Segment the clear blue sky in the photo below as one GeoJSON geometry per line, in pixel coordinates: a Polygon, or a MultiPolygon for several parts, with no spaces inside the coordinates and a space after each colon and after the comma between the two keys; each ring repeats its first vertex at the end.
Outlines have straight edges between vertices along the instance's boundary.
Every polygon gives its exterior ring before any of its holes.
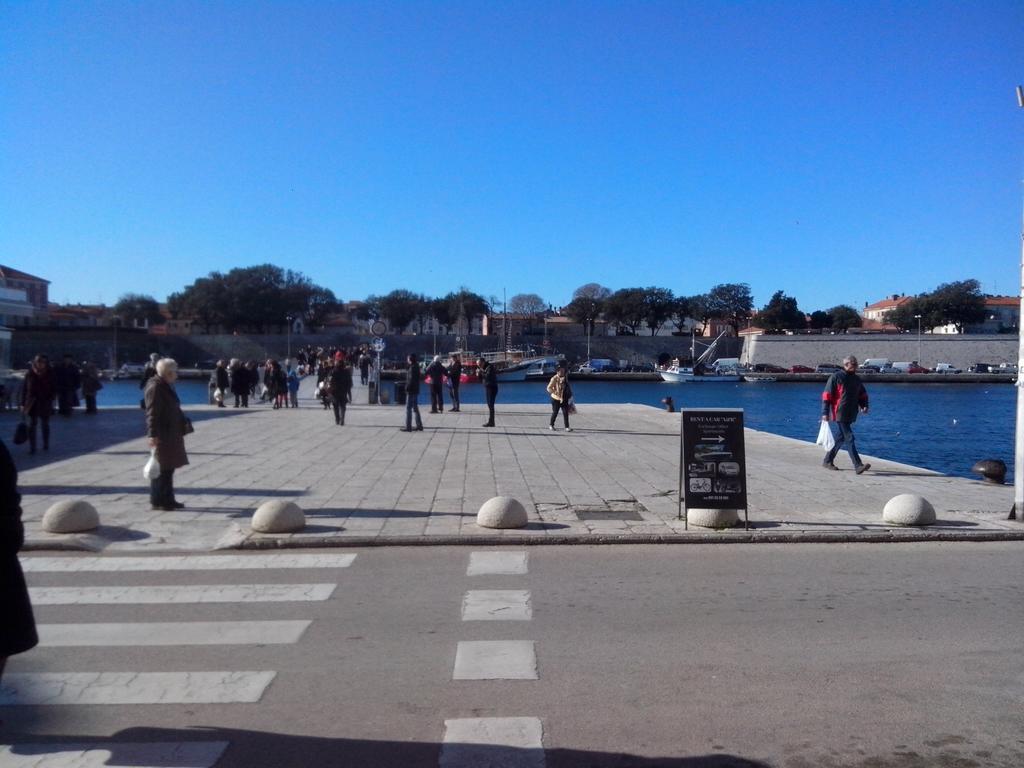
{"type": "Polygon", "coordinates": [[[401,2],[111,2],[8,2],[0,5],[0,262],[52,279],[52,300],[111,303],[128,291],[163,297],[211,271],[268,262],[299,270],[347,300],[402,287],[438,296],[463,284],[485,296],[531,292],[558,306],[586,281],[615,288],[654,285],[691,295],[720,282],[748,282],[760,307],[779,288],[796,297],[804,310],[873,301],[891,292],[917,293],[953,279],[978,278],[986,292],[1017,294],[1024,162],[1024,112],[1015,105],[1014,86],[1024,80],[1024,2],[1006,2],[401,2]]]}

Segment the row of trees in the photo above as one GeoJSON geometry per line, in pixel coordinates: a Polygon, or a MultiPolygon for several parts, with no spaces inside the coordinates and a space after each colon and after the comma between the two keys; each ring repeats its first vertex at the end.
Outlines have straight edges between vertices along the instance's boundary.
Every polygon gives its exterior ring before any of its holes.
{"type": "Polygon", "coordinates": [[[940,326],[953,325],[958,333],[962,333],[967,325],[983,322],[986,318],[985,299],[978,281],[974,279],[941,284],[933,292],[921,294],[901,304],[896,308],[886,313],[885,320],[902,331],[909,331],[919,327],[929,330],[940,326]]]}
{"type": "MultiPolygon", "coordinates": [[[[340,305],[332,291],[316,284],[302,274],[268,264],[210,273],[168,297],[168,310],[172,317],[192,317],[209,331],[212,327],[263,330],[284,325],[287,317],[302,318],[309,327],[320,326],[340,305]]],[[[612,290],[594,282],[578,287],[562,312],[592,334],[599,318],[614,324],[622,331],[637,334],[645,327],[654,336],[669,322],[682,332],[690,319],[700,324],[702,334],[711,320],[725,321],[737,334],[755,315],[750,285],[742,283],[720,283],[704,294],[677,296],[668,288],[640,287],[612,290]]],[[[487,298],[462,287],[436,299],[401,288],[382,296],[369,295],[359,313],[364,320],[384,319],[399,332],[418,319],[421,329],[430,317],[464,335],[469,332],[471,318],[500,311],[501,305],[496,297],[487,298]]],[[[886,320],[902,331],[912,330],[920,320],[923,329],[952,324],[958,331],[985,318],[984,296],[976,279],[943,284],[933,291],[913,298],[886,314],[886,320]]],[[[812,312],[809,317],[799,308],[796,299],[778,290],[756,314],[755,324],[771,334],[808,328],[843,332],[861,325],[861,315],[849,304],[812,312]]],[[[158,303],[151,296],[126,294],[113,309],[122,322],[159,323],[162,318],[158,303]]],[[[539,321],[553,309],[538,294],[517,294],[508,301],[507,309],[514,314],[539,321]]]]}
{"type": "Polygon", "coordinates": [[[322,325],[328,315],[338,310],[338,300],[330,289],[317,285],[301,273],[267,264],[233,269],[227,273],[213,272],[206,277],[198,279],[181,291],[169,295],[167,302],[168,310],[173,318],[190,317],[202,324],[208,330],[215,326],[231,329],[254,329],[258,332],[288,324],[286,318],[302,319],[311,327],[322,325]]]}

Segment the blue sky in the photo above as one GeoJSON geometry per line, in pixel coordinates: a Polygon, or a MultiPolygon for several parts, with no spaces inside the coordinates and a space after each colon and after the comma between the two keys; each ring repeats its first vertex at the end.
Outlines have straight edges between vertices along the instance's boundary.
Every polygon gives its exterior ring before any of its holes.
{"type": "Polygon", "coordinates": [[[437,296],[464,285],[486,296],[532,292],[559,306],[584,282],[620,287],[658,285],[691,295],[721,282],[749,282],[759,307],[781,288],[807,311],[931,289],[943,281],[974,277],[986,292],[1017,293],[1024,166],[1024,118],[1012,91],[1024,78],[1024,2],[586,2],[322,2],[112,2],[10,2],[0,5],[0,262],[49,278],[53,301],[112,302],[129,290],[163,297],[211,271],[268,262],[299,270],[347,300],[402,287],[437,296]]]}

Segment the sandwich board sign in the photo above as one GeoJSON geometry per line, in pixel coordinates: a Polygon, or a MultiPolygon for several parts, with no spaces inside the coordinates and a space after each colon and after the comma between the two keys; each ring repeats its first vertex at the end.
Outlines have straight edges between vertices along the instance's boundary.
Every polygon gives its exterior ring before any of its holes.
{"type": "Polygon", "coordinates": [[[745,522],[748,529],[743,409],[730,409],[683,408],[681,412],[681,436],[679,492],[680,517],[684,517],[684,510],[690,508],[744,510],[745,522]]]}

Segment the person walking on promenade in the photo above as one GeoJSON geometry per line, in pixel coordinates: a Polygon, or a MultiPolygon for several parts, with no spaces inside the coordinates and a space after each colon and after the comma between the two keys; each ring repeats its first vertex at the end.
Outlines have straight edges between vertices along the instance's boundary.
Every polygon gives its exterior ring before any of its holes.
{"type": "Polygon", "coordinates": [[[71,355],[65,354],[61,365],[55,368],[54,375],[57,393],[58,411],[62,416],[68,417],[72,416],[72,410],[78,403],[77,392],[81,384],[79,368],[74,364],[71,355]]]}
{"type": "Polygon", "coordinates": [[[176,500],[173,485],[173,472],[189,463],[185,448],[184,436],[192,431],[191,422],[184,416],[174,384],[178,376],[177,364],[173,359],[165,358],[157,362],[157,375],[151,378],[146,387],[144,398],[146,406],[146,428],[150,446],[156,450],[156,459],[160,467],[160,475],[151,481],[150,501],[153,509],[167,511],[183,508],[184,504],[176,500]]]}
{"type": "Polygon", "coordinates": [[[243,394],[242,401],[242,407],[249,408],[249,398],[255,398],[260,379],[257,360],[251,359],[245,366],[245,377],[243,381],[247,382],[248,392],[243,394]]]}
{"type": "Polygon", "coordinates": [[[297,396],[300,386],[300,380],[297,372],[295,368],[289,367],[287,378],[287,387],[289,400],[292,408],[298,408],[298,403],[297,396]]]}
{"type": "Polygon", "coordinates": [[[460,408],[459,388],[461,383],[462,366],[459,354],[453,354],[447,371],[450,397],[452,401],[451,412],[459,412],[460,408]]]}
{"type": "Polygon", "coordinates": [[[560,364],[547,386],[547,391],[551,397],[552,413],[549,424],[549,429],[554,431],[556,418],[560,409],[563,416],[565,431],[572,432],[569,421],[569,412],[572,390],[568,378],[566,364],[560,364]]]}
{"type": "Polygon", "coordinates": [[[484,386],[487,406],[489,414],[488,421],[482,426],[487,427],[495,427],[495,415],[494,408],[498,391],[497,374],[497,370],[495,366],[483,358],[479,358],[478,364],[481,375],[481,379],[484,386]]]}
{"type": "Polygon", "coordinates": [[[444,379],[447,372],[441,360],[440,356],[435,355],[430,365],[427,367],[426,374],[430,376],[431,413],[443,413],[444,409],[443,405],[443,391],[444,379]]]}
{"type": "Polygon", "coordinates": [[[224,400],[230,387],[230,376],[224,359],[217,360],[217,363],[214,372],[214,380],[215,388],[214,399],[218,407],[222,408],[226,407],[224,400]]]}
{"type": "Polygon", "coordinates": [[[358,365],[360,372],[360,380],[362,385],[368,385],[369,372],[371,361],[370,357],[365,350],[360,355],[358,359],[358,365]]]}
{"type": "Polygon", "coordinates": [[[851,355],[843,359],[843,369],[832,374],[827,381],[822,397],[822,420],[829,423],[835,442],[824,458],[822,464],[825,469],[837,470],[834,460],[839,450],[845,447],[853,463],[856,474],[861,474],[871,467],[863,462],[857,451],[852,426],[859,412],[867,414],[869,405],[867,391],[857,373],[858,359],[851,355]]]}
{"type": "Polygon", "coordinates": [[[415,354],[410,354],[407,359],[408,364],[405,378],[406,396],[406,423],[402,431],[409,432],[413,431],[412,422],[413,413],[415,415],[416,431],[422,431],[423,427],[418,406],[418,399],[421,377],[421,373],[418,359],[415,354]]]}
{"type": "Polygon", "coordinates": [[[96,398],[98,391],[102,389],[103,385],[100,379],[100,373],[98,368],[95,363],[89,362],[84,362],[81,371],[81,386],[83,397],[85,401],[87,414],[97,414],[97,402],[96,398]]]}
{"type": "Polygon", "coordinates": [[[12,458],[5,445],[0,441],[0,616],[3,620],[0,624],[0,682],[8,657],[30,650],[39,643],[27,586],[17,555],[24,542],[24,529],[21,517],[20,495],[17,489],[17,471],[12,458]]]}
{"type": "Polygon", "coordinates": [[[22,384],[20,403],[22,411],[29,419],[29,437],[30,455],[36,452],[36,436],[37,424],[41,424],[43,451],[49,451],[50,431],[49,419],[52,413],[56,389],[53,373],[47,355],[37,355],[22,384]]]}
{"type": "Polygon", "coordinates": [[[352,370],[348,365],[343,353],[338,351],[335,356],[335,361],[330,373],[329,388],[336,425],[344,425],[347,404],[350,398],[349,394],[352,384],[352,370]]]}

